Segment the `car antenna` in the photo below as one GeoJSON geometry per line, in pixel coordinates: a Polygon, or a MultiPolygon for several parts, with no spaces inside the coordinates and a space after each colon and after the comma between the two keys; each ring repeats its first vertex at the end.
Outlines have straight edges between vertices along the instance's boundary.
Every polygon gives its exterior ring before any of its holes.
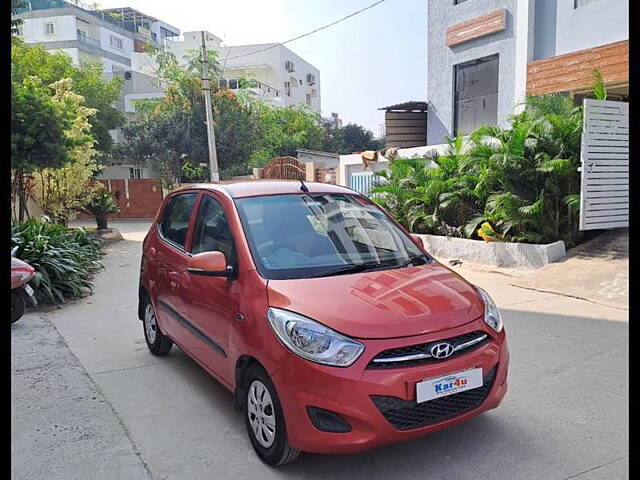
{"type": "Polygon", "coordinates": [[[308,187],[307,187],[302,179],[300,179],[301,184],[300,189],[302,191],[306,193],[310,192],[309,191],[308,187]]]}

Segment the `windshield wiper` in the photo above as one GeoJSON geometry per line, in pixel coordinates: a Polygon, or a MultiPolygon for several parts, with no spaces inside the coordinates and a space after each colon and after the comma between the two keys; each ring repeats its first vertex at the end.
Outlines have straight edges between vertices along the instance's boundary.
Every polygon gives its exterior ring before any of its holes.
{"type": "Polygon", "coordinates": [[[423,265],[426,264],[430,262],[430,258],[425,255],[426,254],[422,254],[418,255],[415,255],[411,257],[406,261],[398,266],[402,268],[406,267],[410,265],[414,265],[414,262],[419,259],[423,259],[425,261],[419,265],[423,265]]]}
{"type": "Polygon", "coordinates": [[[365,271],[375,270],[384,267],[389,267],[389,265],[384,264],[376,262],[366,262],[364,263],[343,265],[335,269],[325,271],[315,274],[311,275],[306,278],[311,278],[331,276],[344,274],[359,273],[365,271]]]}

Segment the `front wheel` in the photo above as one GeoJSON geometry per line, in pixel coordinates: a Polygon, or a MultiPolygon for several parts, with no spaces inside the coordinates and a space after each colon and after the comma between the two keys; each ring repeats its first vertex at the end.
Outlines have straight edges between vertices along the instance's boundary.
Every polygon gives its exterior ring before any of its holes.
{"type": "Polygon", "coordinates": [[[24,313],[26,308],[26,304],[24,299],[15,289],[11,294],[11,325],[17,321],[22,317],[24,313]]]}
{"type": "Polygon", "coordinates": [[[282,409],[274,386],[265,370],[259,364],[253,364],[247,373],[244,383],[245,407],[245,424],[253,447],[260,458],[269,465],[278,466],[293,462],[301,452],[289,446],[282,409]]]}

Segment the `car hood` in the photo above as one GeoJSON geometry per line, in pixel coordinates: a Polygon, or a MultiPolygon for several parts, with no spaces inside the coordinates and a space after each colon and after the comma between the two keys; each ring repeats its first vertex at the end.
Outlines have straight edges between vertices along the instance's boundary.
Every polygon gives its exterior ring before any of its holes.
{"type": "Polygon", "coordinates": [[[270,306],[285,309],[307,316],[341,333],[355,338],[370,339],[392,338],[419,335],[456,327],[480,318],[484,311],[484,305],[476,289],[459,275],[438,263],[428,265],[317,278],[285,280],[269,280],[267,286],[270,306]]]}

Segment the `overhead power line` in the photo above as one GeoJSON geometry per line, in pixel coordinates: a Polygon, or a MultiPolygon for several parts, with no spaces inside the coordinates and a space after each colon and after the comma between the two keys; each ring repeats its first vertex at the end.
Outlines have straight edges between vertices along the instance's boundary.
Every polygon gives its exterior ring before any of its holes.
{"type": "Polygon", "coordinates": [[[354,12],[333,22],[315,29],[311,31],[279,43],[260,49],[254,51],[231,57],[228,57],[227,60],[230,60],[251,55],[272,49],[277,47],[300,39],[308,36],[325,29],[342,22],[348,19],[374,7],[386,1],[387,0],[378,0],[370,5],[354,12]]]}

